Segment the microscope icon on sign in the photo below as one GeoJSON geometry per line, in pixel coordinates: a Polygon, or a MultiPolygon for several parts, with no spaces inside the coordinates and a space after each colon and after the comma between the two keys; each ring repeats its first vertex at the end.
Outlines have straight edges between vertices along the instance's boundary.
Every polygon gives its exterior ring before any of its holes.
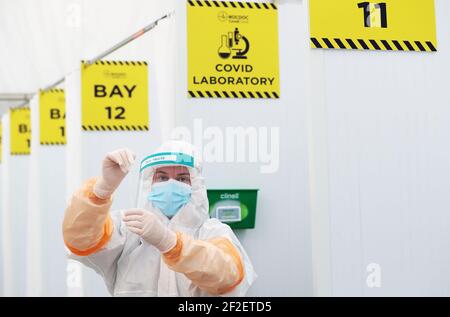
{"type": "Polygon", "coordinates": [[[221,34],[221,45],[218,50],[218,53],[221,58],[226,59],[232,56],[233,59],[247,59],[247,56],[246,56],[250,49],[250,43],[247,38],[240,33],[238,28],[235,28],[234,32],[228,32],[228,34],[221,34]]]}

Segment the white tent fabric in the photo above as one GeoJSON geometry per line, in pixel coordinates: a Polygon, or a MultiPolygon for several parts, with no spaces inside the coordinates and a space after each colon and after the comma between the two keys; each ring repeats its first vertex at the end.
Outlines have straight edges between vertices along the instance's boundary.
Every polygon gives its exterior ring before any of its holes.
{"type": "MultiPolygon", "coordinates": [[[[27,184],[28,188],[28,193],[26,210],[27,216],[26,257],[27,262],[31,264],[26,266],[26,296],[38,296],[42,294],[42,266],[41,260],[42,253],[48,246],[42,246],[42,233],[41,223],[45,224],[45,220],[42,218],[44,213],[41,209],[41,188],[44,192],[48,186],[39,187],[39,185],[45,185],[40,179],[39,153],[37,153],[39,141],[39,97],[35,96],[30,103],[32,132],[31,141],[31,151],[35,152],[32,156],[30,153],[29,166],[29,172],[27,184]]],[[[45,230],[52,230],[51,226],[46,226],[45,230]]]]}
{"type": "Polygon", "coordinates": [[[33,265],[27,262],[26,253],[27,223],[27,219],[26,210],[28,198],[28,187],[29,155],[24,155],[14,156],[10,154],[10,147],[9,134],[10,122],[9,114],[6,114],[2,120],[4,140],[2,170],[2,205],[3,215],[2,232],[3,236],[4,296],[26,296],[26,279],[27,265],[33,265]]]}
{"type": "MultiPolygon", "coordinates": [[[[4,265],[3,240],[3,228],[4,218],[3,211],[2,194],[3,194],[2,190],[3,182],[2,176],[3,174],[1,161],[0,164],[0,231],[1,229],[0,236],[0,296],[3,296],[4,287],[3,289],[4,281],[4,265]]],[[[2,157],[4,154],[0,154],[2,157]]],[[[0,161],[3,159],[0,157],[0,161]]],[[[1,126],[0,128],[3,129],[1,126]]],[[[1,139],[0,142],[2,142],[1,139]]]]}
{"type": "MultiPolygon", "coordinates": [[[[69,73],[78,66],[80,60],[91,58],[147,25],[164,14],[171,11],[176,0],[133,0],[132,3],[119,0],[22,0],[14,1],[0,0],[0,37],[3,43],[0,52],[0,58],[4,61],[0,75],[0,93],[35,93],[39,88],[43,88],[69,73]]],[[[144,41],[149,41],[154,32],[143,35],[137,42],[128,45],[125,49],[130,51],[145,50],[140,44],[144,41]]],[[[0,114],[5,112],[12,103],[2,102],[0,106],[0,114]]]]}
{"type": "Polygon", "coordinates": [[[2,125],[2,163],[0,166],[1,176],[0,180],[1,186],[0,199],[1,221],[0,225],[1,231],[0,233],[1,237],[1,255],[0,259],[2,271],[1,274],[2,279],[1,280],[0,288],[2,295],[6,295],[5,290],[12,284],[11,277],[6,274],[10,272],[11,268],[10,248],[8,246],[10,231],[10,227],[6,224],[9,223],[8,215],[5,211],[9,203],[9,185],[7,179],[9,179],[9,170],[4,166],[8,166],[7,160],[9,159],[6,152],[9,147],[9,114],[4,114],[1,119],[2,125]]]}
{"type": "Polygon", "coordinates": [[[61,236],[61,225],[66,202],[65,195],[65,175],[66,171],[65,160],[65,146],[41,146],[40,142],[39,97],[35,96],[30,103],[31,110],[32,132],[30,162],[28,212],[28,224],[27,261],[32,262],[27,271],[27,295],[34,296],[65,296],[67,292],[66,287],[66,251],[61,236]]]}
{"type": "Polygon", "coordinates": [[[314,197],[313,220],[321,224],[313,229],[315,233],[313,241],[316,245],[313,263],[321,268],[317,278],[321,295],[350,296],[450,296],[450,230],[450,198],[448,190],[450,152],[448,145],[450,114],[448,91],[448,75],[450,71],[450,19],[450,1],[435,0],[437,31],[438,53],[390,52],[358,52],[309,50],[308,57],[311,91],[310,111],[312,116],[311,165],[310,175],[314,197]]]}

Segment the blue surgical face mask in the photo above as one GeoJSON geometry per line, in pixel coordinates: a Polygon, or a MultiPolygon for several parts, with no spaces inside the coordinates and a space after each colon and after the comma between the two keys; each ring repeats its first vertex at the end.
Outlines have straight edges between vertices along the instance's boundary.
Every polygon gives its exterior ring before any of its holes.
{"type": "Polygon", "coordinates": [[[153,204],[153,206],[161,210],[163,214],[170,218],[174,216],[185,204],[189,202],[191,195],[192,190],[190,186],[184,183],[171,179],[171,180],[163,182],[153,184],[152,189],[148,196],[148,200],[153,204]]]}

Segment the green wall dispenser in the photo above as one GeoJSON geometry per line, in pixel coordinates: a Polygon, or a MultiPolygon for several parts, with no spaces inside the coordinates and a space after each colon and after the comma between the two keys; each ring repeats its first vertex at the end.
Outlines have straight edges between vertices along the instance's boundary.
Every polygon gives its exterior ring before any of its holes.
{"type": "Polygon", "coordinates": [[[233,229],[251,229],[255,227],[256,210],[258,189],[209,189],[207,192],[209,203],[209,213],[211,218],[217,218],[221,221],[229,225],[233,229]]]}

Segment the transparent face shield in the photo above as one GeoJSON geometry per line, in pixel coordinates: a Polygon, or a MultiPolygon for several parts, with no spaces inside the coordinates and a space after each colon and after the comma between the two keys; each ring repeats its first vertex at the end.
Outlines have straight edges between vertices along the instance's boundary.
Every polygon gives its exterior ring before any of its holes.
{"type": "Polygon", "coordinates": [[[194,160],[192,156],[183,153],[173,152],[164,152],[151,155],[146,157],[141,161],[136,202],[136,207],[148,210],[152,210],[156,207],[169,217],[173,216],[175,210],[190,198],[191,178],[191,171],[194,166],[194,160]]]}

